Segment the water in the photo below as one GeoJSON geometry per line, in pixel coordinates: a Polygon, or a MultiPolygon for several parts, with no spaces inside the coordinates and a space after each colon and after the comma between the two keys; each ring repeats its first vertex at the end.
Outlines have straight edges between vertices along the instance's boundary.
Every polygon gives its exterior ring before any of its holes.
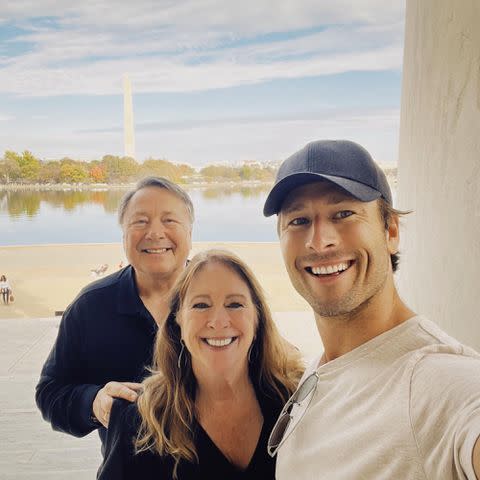
{"type": "MultiPolygon", "coordinates": [[[[121,198],[125,192],[121,190],[106,190],[104,191],[0,191],[0,245],[62,244],[69,243],[108,243],[121,241],[121,231],[117,222],[116,211],[121,198]]],[[[266,186],[248,187],[223,187],[188,190],[196,210],[196,218],[193,234],[193,241],[222,241],[261,242],[276,241],[276,217],[265,218],[262,213],[263,205],[270,187],[266,186]]]]}

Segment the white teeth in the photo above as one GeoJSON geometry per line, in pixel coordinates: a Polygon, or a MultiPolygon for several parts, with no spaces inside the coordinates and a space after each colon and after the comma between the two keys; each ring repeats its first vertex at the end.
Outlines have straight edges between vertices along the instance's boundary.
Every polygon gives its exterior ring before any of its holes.
{"type": "Polygon", "coordinates": [[[219,347],[227,346],[233,342],[233,337],[229,337],[231,338],[219,339],[207,338],[205,339],[206,341],[210,346],[219,347]]]}
{"type": "Polygon", "coordinates": [[[325,275],[343,271],[347,269],[349,265],[348,263],[340,263],[336,265],[335,265],[316,267],[311,267],[312,273],[316,275],[325,275]]]}
{"type": "Polygon", "coordinates": [[[163,253],[167,251],[169,249],[167,248],[163,248],[159,249],[146,249],[144,250],[148,253],[163,253]]]}

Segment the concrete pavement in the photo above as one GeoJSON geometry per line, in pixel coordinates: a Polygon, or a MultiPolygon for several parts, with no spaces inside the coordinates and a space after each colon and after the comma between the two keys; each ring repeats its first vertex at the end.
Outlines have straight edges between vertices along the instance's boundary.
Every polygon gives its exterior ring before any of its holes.
{"type": "Polygon", "coordinates": [[[1,341],[0,359],[0,479],[26,479],[61,479],[78,480],[93,479],[101,461],[100,442],[95,432],[81,440],[52,430],[49,424],[43,421],[34,401],[34,391],[41,367],[49,352],[58,330],[59,319],[14,319],[0,321],[0,335],[1,341]]]}

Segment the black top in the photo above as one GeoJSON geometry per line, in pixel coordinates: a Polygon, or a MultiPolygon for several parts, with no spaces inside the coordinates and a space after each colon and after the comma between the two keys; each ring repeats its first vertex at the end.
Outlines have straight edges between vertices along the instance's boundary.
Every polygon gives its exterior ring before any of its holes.
{"type": "MultiPolygon", "coordinates": [[[[93,401],[99,389],[110,381],[122,381],[139,382],[148,374],[144,366],[152,364],[152,354],[157,325],[138,295],[132,267],[129,266],[85,287],[65,312],[61,321],[58,336],[50,354],[43,367],[40,379],[36,389],[36,401],[45,420],[51,422],[53,429],[81,437],[99,427],[91,419],[93,401]]],[[[103,444],[107,431],[101,426],[99,433],[103,444]]]]}
{"type": "MultiPolygon", "coordinates": [[[[147,480],[151,479],[162,480],[172,479],[174,462],[171,456],[163,457],[150,451],[142,452],[135,456],[133,444],[140,422],[138,410],[136,405],[123,400],[116,400],[113,405],[109,424],[104,461],[97,474],[97,480],[134,480],[138,479],[147,480]]],[[[204,479],[213,480],[269,480],[275,478],[275,459],[270,457],[267,452],[267,441],[277,417],[283,405],[281,401],[272,399],[265,396],[258,396],[264,420],[262,428],[256,448],[248,467],[243,471],[231,463],[218,448],[198,422],[194,425],[195,433],[195,444],[199,459],[199,463],[180,462],[177,470],[178,480],[204,479]]]]}

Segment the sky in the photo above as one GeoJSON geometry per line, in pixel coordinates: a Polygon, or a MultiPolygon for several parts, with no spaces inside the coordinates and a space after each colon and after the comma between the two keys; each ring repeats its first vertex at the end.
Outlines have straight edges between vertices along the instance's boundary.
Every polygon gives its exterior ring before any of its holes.
{"type": "Polygon", "coordinates": [[[138,0],[134,2],[105,0],[3,0],[0,4],[0,156],[6,150],[22,151],[29,150],[42,159],[74,158],[84,160],[100,159],[105,154],[123,155],[123,76],[127,73],[132,83],[136,151],[136,159],[141,162],[150,156],[199,167],[208,163],[255,161],[265,162],[282,160],[312,140],[345,138],[359,142],[381,163],[397,163],[404,26],[404,2],[379,0],[196,0],[138,0]]]}

